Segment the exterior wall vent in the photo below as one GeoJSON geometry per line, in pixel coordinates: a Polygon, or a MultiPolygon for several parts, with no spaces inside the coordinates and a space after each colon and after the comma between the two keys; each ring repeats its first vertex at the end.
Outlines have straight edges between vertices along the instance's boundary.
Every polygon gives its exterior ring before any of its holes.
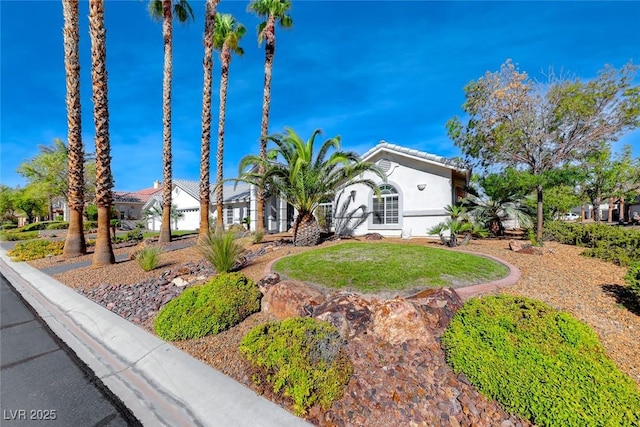
{"type": "Polygon", "coordinates": [[[383,158],[378,161],[377,164],[380,169],[385,172],[385,173],[389,171],[391,167],[391,162],[389,159],[383,158]]]}

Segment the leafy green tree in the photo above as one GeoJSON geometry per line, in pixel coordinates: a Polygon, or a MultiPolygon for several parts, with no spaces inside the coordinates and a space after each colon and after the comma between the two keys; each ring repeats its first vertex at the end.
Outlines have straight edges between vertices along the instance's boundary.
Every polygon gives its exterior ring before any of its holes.
{"type": "Polygon", "coordinates": [[[171,140],[171,105],[173,45],[173,15],[177,18],[179,22],[183,23],[195,18],[192,9],[187,0],[151,0],[149,4],[149,10],[152,17],[162,21],[163,26],[164,63],[163,86],[163,220],[159,238],[160,242],[171,242],[170,213],[172,201],[172,163],[171,140]]]}
{"type": "MultiPolygon", "coordinates": [[[[54,139],[52,146],[38,145],[40,153],[31,159],[19,165],[17,172],[26,178],[28,185],[37,185],[40,191],[50,201],[57,196],[65,197],[65,200],[69,200],[69,184],[68,179],[69,157],[69,151],[65,142],[60,139],[54,139]]],[[[95,192],[96,175],[95,172],[95,162],[92,155],[85,155],[85,160],[83,168],[84,179],[83,179],[85,187],[82,193],[86,196],[92,196],[95,192]]],[[[49,207],[50,215],[52,215],[51,207],[49,207]]]]}
{"type": "Polygon", "coordinates": [[[42,215],[46,215],[47,209],[47,198],[41,193],[39,188],[32,185],[30,185],[22,189],[16,189],[13,198],[14,207],[21,211],[26,215],[28,224],[33,223],[36,217],[42,215]]]}
{"type": "Polygon", "coordinates": [[[583,178],[581,184],[582,195],[593,205],[594,221],[601,222],[599,206],[606,197],[619,198],[632,198],[640,188],[640,167],[638,159],[634,160],[631,155],[631,146],[626,145],[617,157],[612,156],[611,149],[607,147],[587,156],[582,163],[583,178]]]}
{"type": "MultiPolygon", "coordinates": [[[[251,0],[248,10],[254,13],[265,20],[258,25],[258,43],[260,44],[265,40],[265,75],[263,97],[260,143],[260,156],[266,163],[267,155],[267,138],[269,131],[269,119],[271,99],[271,82],[276,43],[276,22],[283,28],[291,28],[294,22],[289,14],[291,0],[251,0]]],[[[256,229],[259,231],[264,231],[264,191],[259,189],[257,197],[256,229]]],[[[260,173],[265,172],[260,169],[260,173]]]]}
{"type": "Polygon", "coordinates": [[[4,221],[14,221],[17,219],[15,213],[16,209],[15,200],[17,190],[14,189],[5,185],[0,184],[0,218],[4,221]]]}
{"type": "Polygon", "coordinates": [[[217,153],[216,161],[217,165],[217,183],[216,190],[217,194],[216,198],[217,202],[217,227],[223,227],[223,205],[224,201],[223,194],[223,164],[224,142],[224,129],[226,117],[226,105],[229,71],[232,53],[234,53],[240,56],[244,54],[244,50],[239,45],[241,38],[245,35],[246,31],[245,27],[236,21],[234,17],[230,14],[217,14],[216,19],[214,37],[214,48],[220,51],[221,69],[220,94],[219,117],[217,153]]]}
{"type": "MultiPolygon", "coordinates": [[[[633,86],[637,66],[628,63],[620,71],[608,66],[593,80],[584,83],[578,79],[571,81],[552,76],[547,83],[533,82],[526,73],[520,72],[509,59],[498,72],[488,72],[476,81],[472,81],[464,87],[466,99],[462,109],[470,116],[468,121],[464,126],[458,117],[449,120],[447,126],[449,135],[467,157],[478,159],[483,166],[492,165],[510,166],[527,170],[532,176],[540,176],[566,164],[584,159],[589,154],[601,149],[605,143],[618,139],[625,132],[640,125],[640,86],[633,86]]],[[[536,187],[537,205],[537,239],[542,239],[543,221],[543,185],[541,181],[536,187]]]]}
{"type": "Polygon", "coordinates": [[[210,227],[209,221],[210,199],[210,154],[211,126],[212,116],[211,112],[212,96],[213,54],[213,40],[215,24],[216,10],[219,0],[207,0],[205,4],[205,25],[203,42],[204,48],[203,71],[204,75],[203,82],[202,123],[201,151],[200,166],[200,184],[199,188],[200,196],[200,218],[199,239],[202,240],[206,238],[210,227]]]}
{"type": "Polygon", "coordinates": [[[376,184],[372,180],[363,178],[361,174],[370,171],[386,181],[384,173],[374,164],[361,161],[357,153],[340,151],[340,137],[331,138],[325,141],[316,152],[314,149],[315,139],[322,131],[316,129],[305,143],[292,129],[287,128],[285,133],[272,135],[268,138],[277,146],[269,152],[266,160],[260,156],[250,155],[243,158],[240,163],[240,180],[252,183],[264,190],[268,189],[273,193],[283,198],[298,211],[293,227],[294,246],[313,246],[319,243],[320,231],[314,212],[321,202],[327,198],[331,198],[342,188],[350,184],[363,183],[378,192],[376,184]],[[263,174],[258,170],[264,170],[263,174]]]}

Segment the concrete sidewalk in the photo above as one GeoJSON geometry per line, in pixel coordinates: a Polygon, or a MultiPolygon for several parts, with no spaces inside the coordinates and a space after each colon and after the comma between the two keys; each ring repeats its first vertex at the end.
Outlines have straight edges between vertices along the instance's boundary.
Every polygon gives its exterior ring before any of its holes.
{"type": "Polygon", "coordinates": [[[301,426],[309,424],[228,377],[120,317],[25,263],[15,263],[8,258],[4,249],[0,249],[0,270],[13,286],[54,332],[132,412],[145,426],[301,426]]]}

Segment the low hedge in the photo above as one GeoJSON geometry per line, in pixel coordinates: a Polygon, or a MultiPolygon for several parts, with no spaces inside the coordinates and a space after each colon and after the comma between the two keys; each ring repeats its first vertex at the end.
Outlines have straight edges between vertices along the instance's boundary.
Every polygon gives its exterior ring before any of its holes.
{"type": "Polygon", "coordinates": [[[628,265],[633,262],[640,261],[640,230],[636,230],[618,226],[613,226],[601,223],[584,224],[580,223],[569,223],[557,221],[545,222],[545,237],[563,243],[586,247],[582,255],[601,258],[608,261],[612,261],[619,265],[628,265]]]}
{"type": "Polygon", "coordinates": [[[507,411],[515,413],[541,426],[637,426],[640,422],[640,393],[636,384],[608,358],[596,335],[590,328],[567,313],[558,311],[539,301],[520,297],[502,295],[470,299],[455,315],[442,338],[448,362],[457,374],[463,372],[483,394],[498,401],[507,411]]]}
{"type": "Polygon", "coordinates": [[[69,227],[69,223],[65,221],[56,221],[58,222],[53,222],[47,225],[46,228],[48,230],[57,230],[68,229],[69,227]]]}
{"type": "Polygon", "coordinates": [[[292,318],[277,322],[272,322],[254,327],[242,339],[239,350],[258,371],[252,378],[258,384],[265,381],[272,387],[273,391],[293,400],[293,410],[296,415],[304,415],[310,407],[318,403],[323,409],[327,409],[333,401],[341,397],[353,371],[353,366],[344,349],[344,341],[335,327],[328,323],[310,318],[292,318]]]}
{"type": "Polygon", "coordinates": [[[43,258],[50,255],[55,256],[63,253],[64,243],[63,241],[52,241],[37,239],[39,240],[31,240],[17,243],[12,250],[10,250],[6,253],[15,261],[26,261],[43,258]]]}
{"type": "Polygon", "coordinates": [[[154,328],[159,337],[171,341],[196,338],[221,332],[237,324],[253,313],[259,311],[261,294],[256,284],[251,280],[239,273],[220,274],[205,285],[189,288],[162,308],[155,319],[154,328]]]}
{"type": "Polygon", "coordinates": [[[0,241],[18,241],[34,239],[38,238],[39,232],[37,231],[24,232],[12,231],[6,231],[4,232],[0,232],[0,241]]]}
{"type": "Polygon", "coordinates": [[[628,269],[627,275],[625,276],[625,280],[629,289],[636,297],[640,304],[640,262],[637,262],[630,265],[628,269]]]}

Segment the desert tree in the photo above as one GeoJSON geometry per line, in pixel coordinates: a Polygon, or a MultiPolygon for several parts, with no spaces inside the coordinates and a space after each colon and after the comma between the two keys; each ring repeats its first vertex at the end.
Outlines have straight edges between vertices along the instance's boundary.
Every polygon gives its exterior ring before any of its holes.
{"type": "MultiPolygon", "coordinates": [[[[482,166],[495,165],[510,166],[526,170],[534,176],[538,176],[569,163],[579,161],[640,124],[640,87],[633,84],[637,67],[630,63],[618,70],[610,66],[605,67],[594,79],[584,82],[578,79],[569,80],[550,74],[547,82],[534,82],[508,59],[497,72],[488,72],[482,77],[466,85],[464,89],[466,100],[462,108],[469,117],[464,125],[457,116],[447,122],[449,136],[468,158],[478,159],[482,166]]],[[[543,216],[543,183],[539,183],[536,188],[537,220],[536,228],[538,241],[542,238],[543,216]]]]}

